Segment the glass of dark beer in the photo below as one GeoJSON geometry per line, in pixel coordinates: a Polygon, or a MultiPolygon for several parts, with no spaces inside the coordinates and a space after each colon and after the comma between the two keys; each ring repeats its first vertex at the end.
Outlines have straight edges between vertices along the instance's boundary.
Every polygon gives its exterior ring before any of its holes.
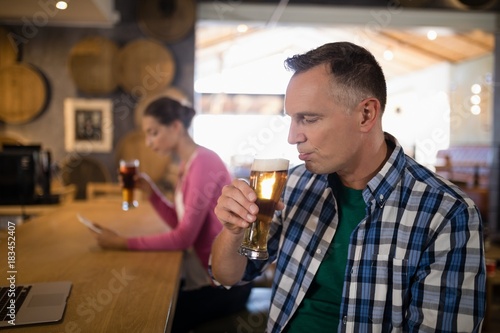
{"type": "Polygon", "coordinates": [[[122,209],[126,211],[130,209],[138,206],[138,202],[135,198],[134,194],[135,182],[135,175],[137,174],[139,166],[139,160],[135,159],[130,160],[120,160],[119,168],[119,172],[122,180],[122,209]]]}
{"type": "Polygon", "coordinates": [[[256,203],[259,209],[256,221],[249,226],[245,231],[244,238],[238,252],[250,259],[264,260],[268,258],[267,245],[268,234],[276,205],[279,201],[285,185],[288,173],[289,161],[285,159],[276,158],[278,159],[255,159],[252,164],[250,176],[250,185],[256,193],[257,197],[256,203]]]}

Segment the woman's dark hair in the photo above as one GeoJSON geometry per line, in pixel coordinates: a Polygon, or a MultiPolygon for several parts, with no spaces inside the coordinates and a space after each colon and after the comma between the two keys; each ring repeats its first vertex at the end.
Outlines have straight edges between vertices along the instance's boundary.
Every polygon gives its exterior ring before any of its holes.
{"type": "Polygon", "coordinates": [[[336,42],[326,44],[303,54],[293,56],[285,60],[285,67],[297,73],[303,72],[319,65],[327,64],[332,76],[332,80],[336,85],[337,91],[333,91],[332,94],[338,101],[350,109],[366,98],[371,97],[377,98],[381,105],[383,111],[385,108],[387,97],[387,91],[385,78],[381,67],[372,54],[364,48],[349,42],[336,42]]]}
{"type": "Polygon", "coordinates": [[[160,97],[149,104],[146,108],[144,112],[144,116],[150,116],[155,118],[160,124],[165,125],[169,125],[173,122],[177,120],[181,121],[185,128],[187,129],[190,127],[192,120],[196,113],[196,112],[193,108],[184,105],[175,100],[171,99],[167,97],[160,97]]]}

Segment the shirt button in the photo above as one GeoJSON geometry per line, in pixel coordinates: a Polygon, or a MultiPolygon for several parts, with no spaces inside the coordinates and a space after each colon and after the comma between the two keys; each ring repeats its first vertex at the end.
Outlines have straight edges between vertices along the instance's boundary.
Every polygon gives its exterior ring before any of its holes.
{"type": "Polygon", "coordinates": [[[384,195],[382,194],[380,194],[379,197],[380,200],[383,200],[384,199],[384,195]]]}
{"type": "Polygon", "coordinates": [[[347,316],[344,316],[342,320],[342,324],[343,322],[344,326],[347,322],[347,316]]]}
{"type": "Polygon", "coordinates": [[[322,250],[321,252],[321,249],[317,249],[316,252],[317,254],[321,254],[322,250]]]}

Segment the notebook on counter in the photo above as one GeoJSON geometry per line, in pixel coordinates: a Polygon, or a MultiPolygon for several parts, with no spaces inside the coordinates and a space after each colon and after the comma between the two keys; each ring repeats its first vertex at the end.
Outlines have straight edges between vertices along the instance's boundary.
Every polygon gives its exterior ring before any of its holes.
{"type": "Polygon", "coordinates": [[[12,327],[24,325],[28,325],[57,322],[62,320],[72,285],[70,281],[59,281],[55,282],[44,282],[27,284],[12,286],[0,286],[0,327],[12,327]],[[11,304],[15,304],[15,310],[13,305],[11,304]]]}

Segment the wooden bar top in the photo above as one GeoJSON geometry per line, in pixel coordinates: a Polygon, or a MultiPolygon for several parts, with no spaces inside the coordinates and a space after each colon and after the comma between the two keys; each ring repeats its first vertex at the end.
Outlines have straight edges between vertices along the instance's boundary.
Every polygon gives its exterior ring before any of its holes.
{"type": "Polygon", "coordinates": [[[37,216],[49,213],[56,210],[58,210],[63,206],[60,204],[54,204],[44,205],[25,205],[24,206],[18,205],[0,205],[0,215],[9,216],[21,216],[25,215],[30,216],[37,216]]]}
{"type": "MultiPolygon", "coordinates": [[[[141,235],[169,230],[147,201],[141,202],[138,208],[126,212],[121,210],[120,200],[100,200],[70,203],[15,227],[15,272],[16,284],[62,280],[70,280],[73,284],[63,321],[56,324],[47,324],[22,327],[21,332],[143,332],[148,333],[169,332],[177,295],[182,257],[182,251],[121,251],[103,250],[99,248],[89,230],[77,220],[76,214],[80,212],[89,219],[97,223],[110,228],[123,235],[141,235]]],[[[0,252],[2,285],[7,285],[7,243],[8,231],[3,229],[0,233],[0,252]]],[[[19,327],[5,331],[19,332],[19,327]]]]}

